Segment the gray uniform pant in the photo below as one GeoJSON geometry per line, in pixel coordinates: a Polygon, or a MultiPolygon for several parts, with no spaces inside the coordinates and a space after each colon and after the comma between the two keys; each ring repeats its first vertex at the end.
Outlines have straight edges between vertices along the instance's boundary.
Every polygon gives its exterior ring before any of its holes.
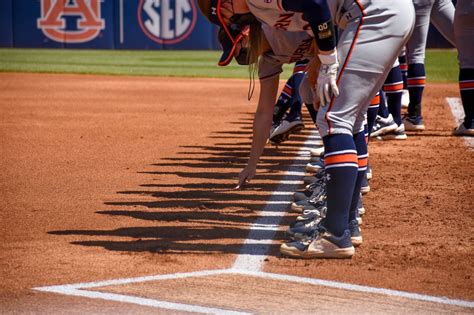
{"type": "MultiPolygon", "coordinates": [[[[337,46],[340,64],[337,82],[340,94],[327,105],[318,109],[317,124],[322,137],[331,134],[347,134],[352,135],[362,131],[365,121],[364,116],[371,101],[381,87],[394,62],[408,39],[413,28],[415,14],[411,0],[367,0],[357,2],[362,3],[363,10],[359,10],[360,16],[356,17],[349,21],[346,27],[342,32],[337,46]]],[[[354,8],[345,8],[349,11],[354,8]]],[[[357,5],[354,0],[353,5],[357,5]]]]}
{"type": "Polygon", "coordinates": [[[412,0],[415,8],[416,16],[415,26],[412,35],[407,44],[407,58],[408,64],[424,64],[425,52],[430,20],[439,32],[455,47],[453,24],[455,8],[451,0],[412,0]]]}
{"type": "Polygon", "coordinates": [[[456,42],[456,46],[458,50],[458,56],[459,64],[461,69],[474,69],[474,0],[458,0],[456,7],[456,10],[454,22],[454,30],[456,42]]]}

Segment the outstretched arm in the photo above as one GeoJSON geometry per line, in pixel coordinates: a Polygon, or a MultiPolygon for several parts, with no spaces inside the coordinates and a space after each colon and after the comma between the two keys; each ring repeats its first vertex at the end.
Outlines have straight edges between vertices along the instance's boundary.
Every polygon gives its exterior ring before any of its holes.
{"type": "Polygon", "coordinates": [[[253,123],[253,135],[250,156],[246,167],[240,172],[238,184],[236,188],[241,188],[244,184],[248,182],[255,176],[257,164],[267,142],[272,124],[273,112],[278,90],[279,76],[278,75],[260,82],[260,92],[258,104],[253,123]]]}

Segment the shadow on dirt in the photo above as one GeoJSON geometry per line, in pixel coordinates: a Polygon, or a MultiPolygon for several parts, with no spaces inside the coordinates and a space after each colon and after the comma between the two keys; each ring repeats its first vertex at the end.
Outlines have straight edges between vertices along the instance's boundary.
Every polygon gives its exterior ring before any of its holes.
{"type": "Polygon", "coordinates": [[[86,246],[98,246],[111,251],[183,254],[193,253],[202,254],[218,253],[260,255],[278,255],[278,249],[282,241],[286,240],[284,229],[293,218],[287,212],[294,191],[303,187],[302,181],[305,166],[310,156],[298,156],[298,151],[312,130],[310,122],[305,123],[308,128],[278,147],[268,145],[260,161],[258,173],[248,188],[241,190],[235,190],[239,171],[244,167],[249,153],[252,128],[251,114],[247,114],[239,121],[240,131],[220,131],[210,135],[210,139],[218,139],[214,145],[192,146],[182,146],[182,151],[177,153],[174,157],[166,158],[136,173],[143,174],[144,182],[138,189],[118,191],[116,200],[103,202],[110,208],[96,213],[123,219],[127,227],[110,230],[66,230],[48,232],[55,235],[76,235],[82,237],[71,244],[86,246]],[[139,226],[130,226],[131,220],[140,220],[139,226]],[[243,246],[244,240],[251,240],[250,244],[243,246]],[[91,236],[92,240],[84,240],[83,236],[91,236]],[[151,226],[144,226],[143,222],[150,222],[151,226]],[[284,173],[289,170],[294,172],[288,174],[284,173]]]}

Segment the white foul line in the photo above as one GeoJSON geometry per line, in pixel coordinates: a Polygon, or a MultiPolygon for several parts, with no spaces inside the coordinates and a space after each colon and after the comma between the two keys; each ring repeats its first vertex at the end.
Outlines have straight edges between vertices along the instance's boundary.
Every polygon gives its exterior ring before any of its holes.
{"type": "MultiPolygon", "coordinates": [[[[456,125],[460,124],[464,117],[464,110],[460,99],[458,98],[450,97],[452,98],[446,98],[447,101],[449,105],[455,121],[456,125]]],[[[466,144],[470,150],[474,150],[474,137],[463,137],[466,144]]]]}
{"type": "MultiPolygon", "coordinates": [[[[226,274],[234,274],[258,277],[283,281],[287,281],[305,284],[322,286],[345,290],[404,298],[408,299],[470,308],[474,308],[474,302],[393,290],[310,278],[262,272],[261,268],[271,246],[276,232],[279,228],[282,217],[286,214],[286,206],[292,201],[288,192],[297,189],[302,182],[288,179],[293,175],[303,173],[297,168],[301,168],[300,159],[297,158],[273,194],[260,214],[260,218],[252,225],[247,239],[244,243],[243,247],[232,268],[228,269],[209,270],[192,272],[109,280],[103,281],[33,288],[34,290],[113,301],[123,302],[146,306],[173,310],[211,314],[248,314],[250,313],[171,302],[125,295],[84,290],[84,289],[116,285],[121,285],[140,282],[212,276],[226,274]]],[[[313,137],[308,137],[304,145],[298,152],[299,157],[308,155],[309,144],[313,137]]]]}
{"type": "MultiPolygon", "coordinates": [[[[296,158],[285,174],[279,185],[266,204],[260,213],[260,217],[256,221],[250,228],[249,234],[241,250],[234,263],[233,268],[241,270],[260,271],[265,260],[272,245],[267,242],[273,240],[278,229],[268,229],[262,230],[261,226],[279,226],[282,219],[287,213],[287,206],[292,200],[291,195],[282,195],[277,192],[284,191],[295,191],[304,182],[301,180],[290,180],[291,176],[302,173],[301,166],[301,157],[306,156],[309,161],[308,147],[313,140],[308,136],[303,145],[299,150],[296,158]]],[[[315,130],[310,135],[316,135],[315,130]]]]}

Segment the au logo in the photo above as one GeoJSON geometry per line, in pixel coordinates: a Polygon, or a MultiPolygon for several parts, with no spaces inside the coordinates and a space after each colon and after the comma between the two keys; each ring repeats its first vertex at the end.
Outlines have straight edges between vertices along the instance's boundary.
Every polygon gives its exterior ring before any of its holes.
{"type": "Polygon", "coordinates": [[[140,0],[137,13],[139,23],[141,28],[148,38],[160,44],[175,44],[181,42],[189,36],[195,27],[197,16],[196,8],[193,0],[140,0]]]}
{"type": "Polygon", "coordinates": [[[74,43],[82,43],[90,41],[97,37],[101,30],[105,29],[105,23],[101,16],[100,4],[101,0],[41,0],[41,17],[37,21],[38,28],[42,29],[43,33],[49,38],[57,42],[74,43]],[[66,24],[66,18],[75,18],[77,21],[74,29],[67,29],[66,24]]]}

